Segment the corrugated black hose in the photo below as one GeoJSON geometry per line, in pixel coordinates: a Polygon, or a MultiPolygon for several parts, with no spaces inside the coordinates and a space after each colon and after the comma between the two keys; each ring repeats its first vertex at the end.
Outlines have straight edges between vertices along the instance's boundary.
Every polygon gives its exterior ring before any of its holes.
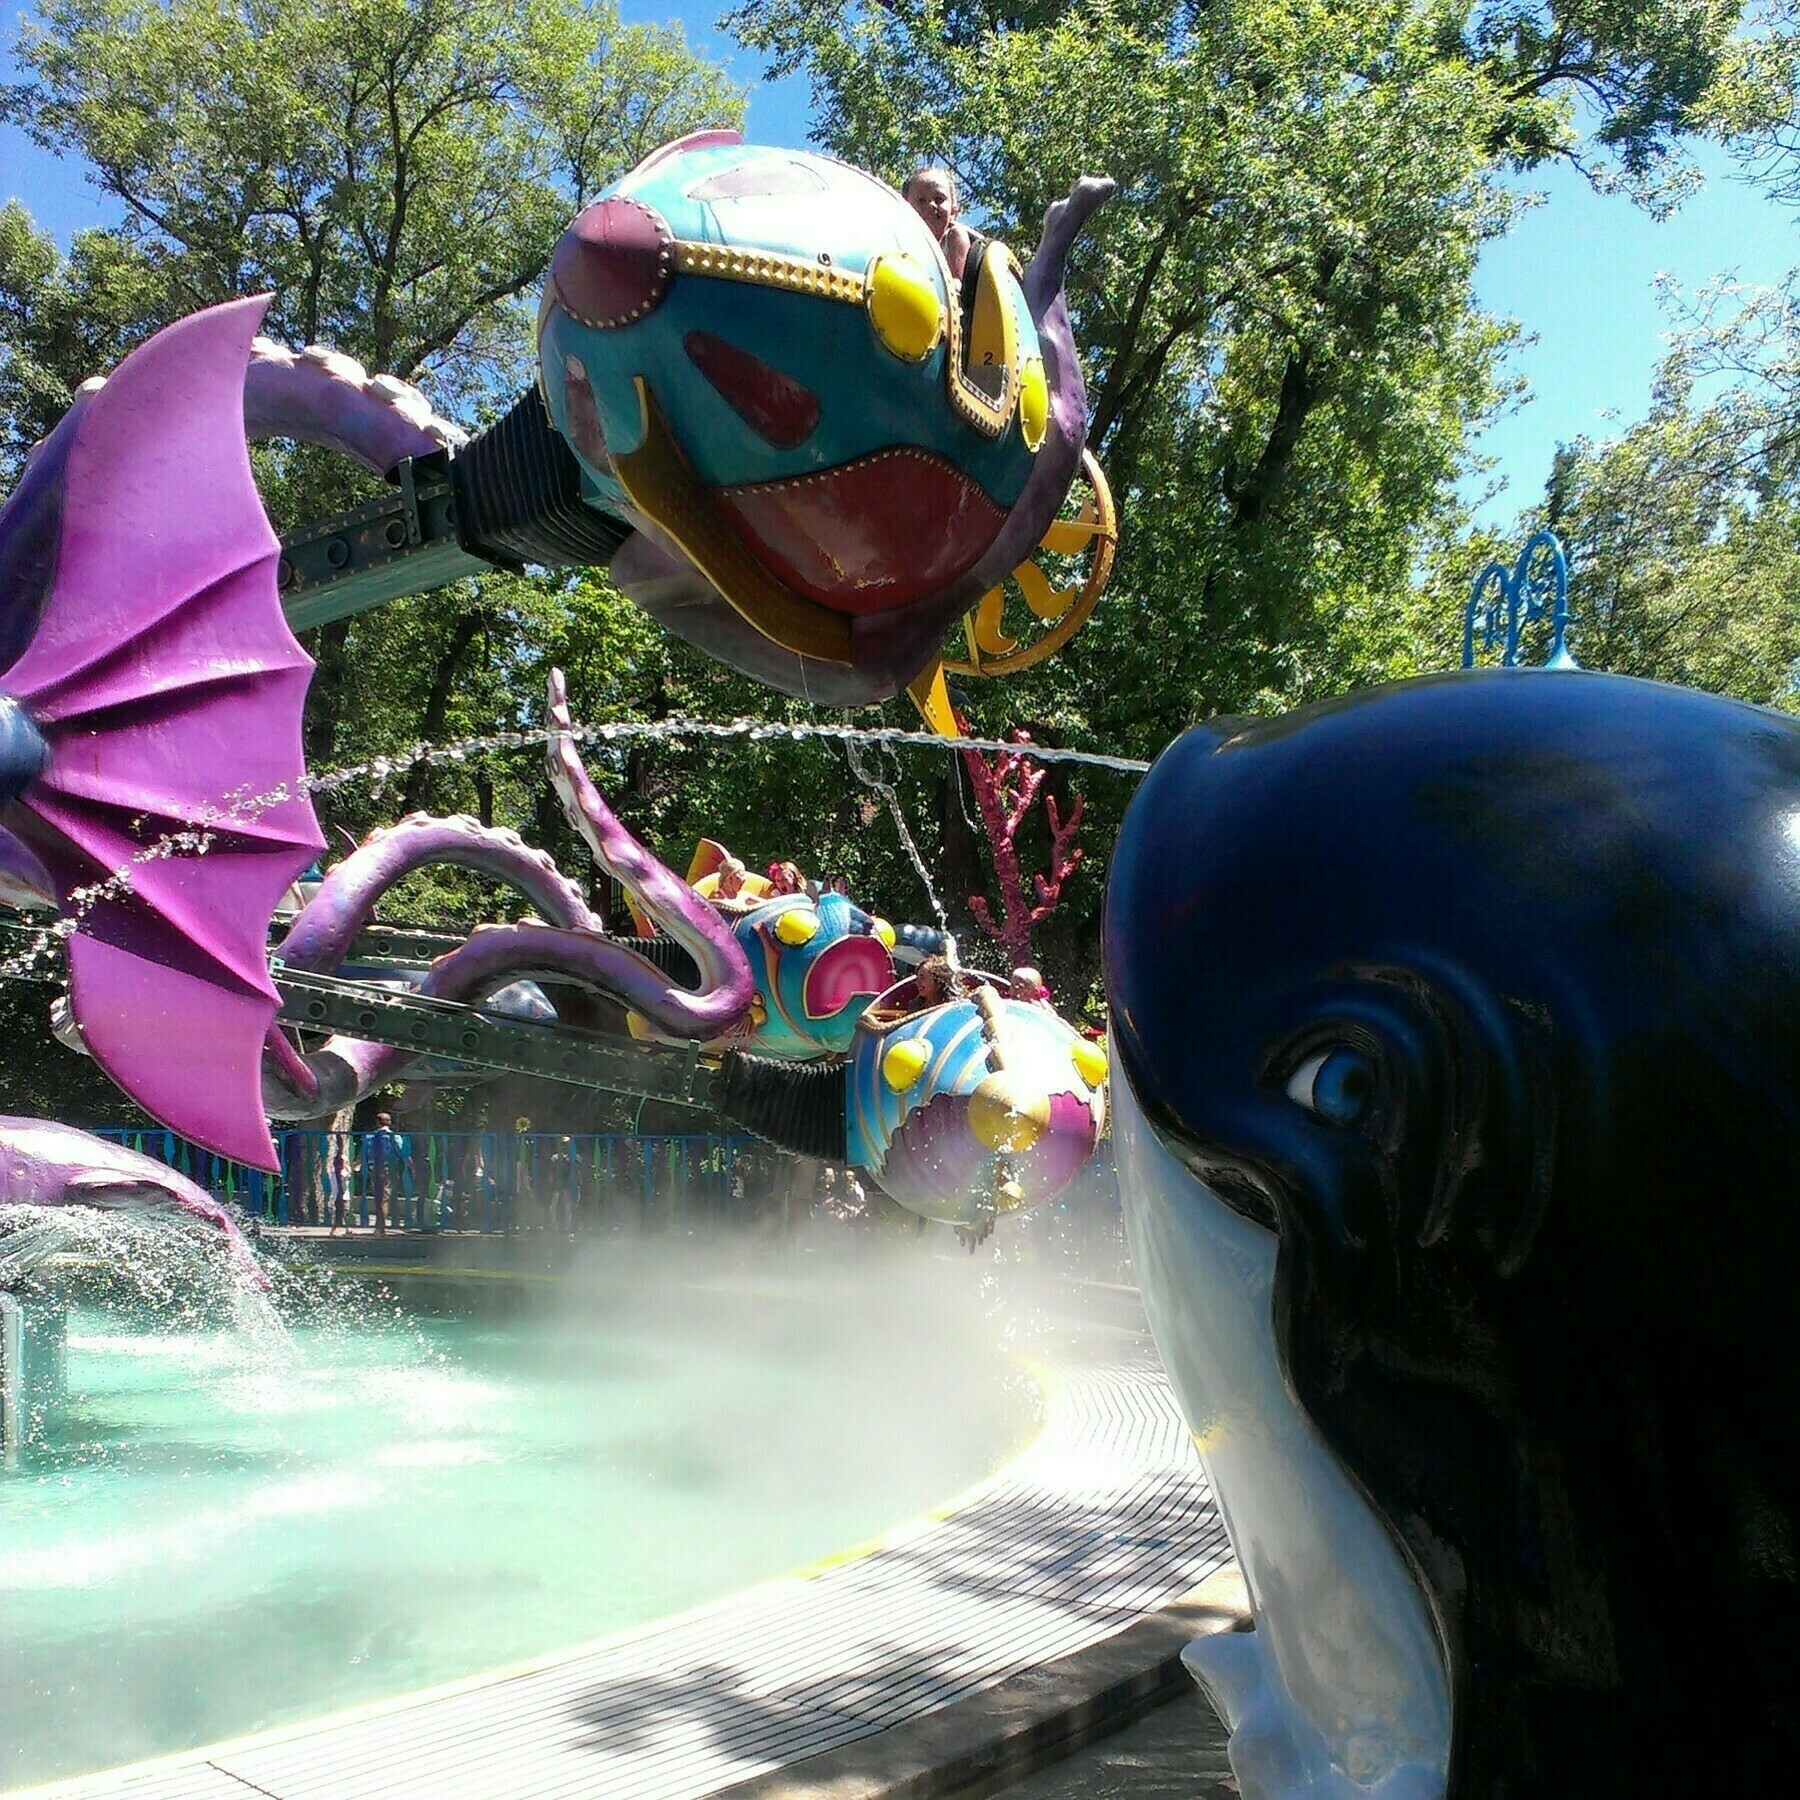
{"type": "Polygon", "coordinates": [[[736,1051],[724,1055],[714,1098],[720,1112],[734,1124],[790,1152],[840,1164],[847,1162],[847,1064],[807,1065],[736,1051]]]}

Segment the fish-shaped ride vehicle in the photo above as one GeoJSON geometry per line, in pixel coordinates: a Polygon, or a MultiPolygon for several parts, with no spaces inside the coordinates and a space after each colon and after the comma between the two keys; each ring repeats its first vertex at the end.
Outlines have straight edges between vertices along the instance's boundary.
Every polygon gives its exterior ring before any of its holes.
{"type": "Polygon", "coordinates": [[[688,873],[692,886],[729,920],[757,984],[747,1024],[708,1048],[730,1052],[739,1097],[761,1086],[739,1121],[793,1149],[858,1166],[892,1198],[919,1216],[955,1225],[972,1244],[985,1237],[999,1214],[1032,1207],[1062,1191],[1092,1156],[1104,1124],[1105,1055],[1054,1013],[1034,972],[1021,970],[1011,981],[958,968],[943,953],[953,940],[919,926],[895,929],[833,890],[806,883],[792,863],[757,876],[712,840],[703,839],[688,873]],[[898,980],[891,950],[903,939],[920,968],[898,980]],[[788,1078],[776,1065],[807,1064],[788,1078]]]}
{"type": "Polygon", "coordinates": [[[702,840],[688,874],[691,884],[725,917],[748,960],[757,991],[750,1007],[751,1047],[761,1054],[803,1061],[846,1054],[863,1009],[895,981],[893,928],[837,891],[805,882],[792,864],[779,865],[766,877],[748,871],[713,840],[702,840]]]}
{"type": "Polygon", "coordinates": [[[865,704],[910,685],[933,721],[951,729],[936,666],[946,628],[1031,555],[1056,518],[1083,457],[1086,399],[1062,294],[1063,267],[1076,233],[1113,184],[1085,177],[1050,211],[1036,256],[1022,269],[1003,244],[985,244],[959,284],[926,226],[900,194],[865,172],[816,154],[746,145],[734,132],[699,132],[656,151],[579,215],[557,245],[539,313],[540,387],[552,423],[580,461],[584,500],[635,527],[610,564],[616,583],[670,630],[738,669],[797,697],[833,705],[865,704]]]}
{"type": "Polygon", "coordinates": [[[1105,478],[1086,446],[1086,396],[1062,284],[1073,243],[1114,182],[1083,175],[1046,211],[1038,246],[1023,266],[1003,243],[980,239],[955,278],[931,232],[900,193],[866,172],[817,154],[745,144],[734,132],[709,129],[660,147],[576,216],[555,247],[538,310],[539,379],[498,422],[471,440],[416,390],[326,349],[260,344],[244,391],[247,430],[324,445],[390,477],[402,494],[375,543],[360,512],[290,533],[282,589],[292,616],[312,626],[488,566],[605,567],[614,584],[672,633],[740,672],[809,703],[856,707],[908,691],[935,730],[957,734],[943,674],[1000,675],[1051,656],[1086,622],[1107,580],[1119,533],[1105,478]],[[1014,587],[1041,627],[1028,642],[1006,630],[1007,594],[1014,587]],[[1038,550],[1086,559],[1085,574],[1069,586],[1036,564],[1038,550]],[[945,634],[961,619],[968,653],[945,663],[945,634]],[[1072,517],[1066,504],[1077,479],[1089,492],[1072,517]]]}
{"type": "Polygon", "coordinates": [[[848,1090],[849,1160],[866,1171],[892,1199],[925,1217],[954,1225],[975,1241],[986,1234],[998,1215],[1031,1208],[1060,1194],[1092,1157],[1105,1124],[1107,1056],[1041,1001],[1012,998],[1002,977],[962,970],[941,986],[930,981],[929,966],[880,995],[861,1015],[851,1053],[848,1090]]]}

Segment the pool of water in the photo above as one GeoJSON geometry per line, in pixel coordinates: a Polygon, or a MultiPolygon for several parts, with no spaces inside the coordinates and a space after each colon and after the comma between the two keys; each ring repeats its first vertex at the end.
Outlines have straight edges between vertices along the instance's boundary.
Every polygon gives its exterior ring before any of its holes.
{"type": "Polygon", "coordinates": [[[247,1331],[203,1314],[170,1329],[131,1311],[77,1307],[69,1327],[70,1407],[63,1430],[0,1489],[0,1789],[176,1750],[420,1688],[573,1646],[791,1571],[914,1515],[987,1475],[1030,1434],[1034,1394],[1002,1352],[967,1270],[897,1250],[821,1263],[661,1246],[603,1250],[566,1282],[539,1284],[532,1307],[499,1320],[419,1316],[386,1297],[307,1305],[280,1330],[247,1331]]]}

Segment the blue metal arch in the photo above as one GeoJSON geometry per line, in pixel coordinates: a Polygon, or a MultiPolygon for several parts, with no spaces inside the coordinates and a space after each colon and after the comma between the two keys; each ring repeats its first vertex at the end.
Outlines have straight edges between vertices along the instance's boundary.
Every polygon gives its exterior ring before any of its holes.
{"type": "Polygon", "coordinates": [[[1544,669],[1574,669],[1580,667],[1566,643],[1569,623],[1567,558],[1556,534],[1544,529],[1529,539],[1512,569],[1495,560],[1485,567],[1475,579],[1465,617],[1463,668],[1474,668],[1478,632],[1483,650],[1502,648],[1501,667],[1518,667],[1523,628],[1550,614],[1553,638],[1544,669]]]}

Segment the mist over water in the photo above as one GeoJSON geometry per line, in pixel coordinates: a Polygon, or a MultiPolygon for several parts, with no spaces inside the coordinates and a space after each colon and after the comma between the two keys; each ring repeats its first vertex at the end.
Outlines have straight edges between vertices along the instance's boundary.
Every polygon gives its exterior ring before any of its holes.
{"type": "MultiPolygon", "coordinates": [[[[218,1250],[178,1222],[109,1214],[73,1222],[37,1275],[70,1297],[68,1418],[0,1489],[0,1789],[75,1773],[369,1702],[561,1650],[787,1573],[918,1515],[987,1476],[1031,1435],[1037,1394],[1006,1351],[1022,1328],[995,1296],[995,1265],[913,1237],[868,1233],[773,1239],[616,1236],[557,1248],[564,1270],[486,1280],[508,1303],[475,1317],[433,1309],[424,1281],[405,1298],[293,1257],[268,1258],[270,1299],[247,1304],[218,1250]]],[[[0,1259],[21,1235],[0,1219],[0,1259]]]]}

